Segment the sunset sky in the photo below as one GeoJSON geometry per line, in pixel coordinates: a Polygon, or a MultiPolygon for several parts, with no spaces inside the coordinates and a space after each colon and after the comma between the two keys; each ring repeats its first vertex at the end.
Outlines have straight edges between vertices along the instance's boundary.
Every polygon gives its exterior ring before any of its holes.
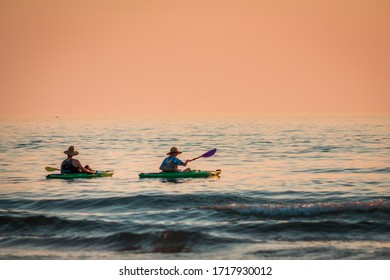
{"type": "Polygon", "coordinates": [[[341,113],[390,112],[390,1],[386,0],[203,0],[114,0],[108,1],[90,0],[0,0],[0,114],[70,114],[219,113],[341,113]]]}

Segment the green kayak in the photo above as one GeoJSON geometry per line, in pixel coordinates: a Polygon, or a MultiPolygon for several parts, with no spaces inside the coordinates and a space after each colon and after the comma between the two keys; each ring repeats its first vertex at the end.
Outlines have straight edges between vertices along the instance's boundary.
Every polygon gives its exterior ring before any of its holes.
{"type": "Polygon", "coordinates": [[[188,172],[169,172],[149,173],[140,173],[139,176],[141,178],[200,178],[215,177],[219,177],[221,173],[221,171],[222,170],[218,169],[214,171],[208,171],[196,170],[188,172]]]}
{"type": "Polygon", "coordinates": [[[97,172],[93,174],[89,173],[66,173],[50,174],[45,177],[48,179],[71,179],[88,178],[107,177],[112,177],[114,173],[114,171],[110,170],[108,171],[95,171],[97,172]]]}

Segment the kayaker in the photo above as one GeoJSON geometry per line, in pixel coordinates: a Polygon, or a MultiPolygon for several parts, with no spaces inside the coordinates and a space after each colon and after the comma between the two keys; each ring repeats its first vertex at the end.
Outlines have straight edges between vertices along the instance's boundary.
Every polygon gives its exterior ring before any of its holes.
{"type": "Polygon", "coordinates": [[[78,156],[79,152],[75,150],[74,146],[70,146],[64,153],[68,156],[67,159],[64,160],[61,165],[61,173],[81,173],[79,172],[88,173],[95,173],[89,165],[86,165],[84,168],[81,164],[78,159],[73,159],[73,156],[78,156]]]}
{"type": "Polygon", "coordinates": [[[170,155],[164,159],[159,169],[163,171],[164,172],[188,172],[192,170],[189,168],[184,169],[186,170],[181,171],[178,167],[179,165],[183,166],[187,166],[187,165],[190,160],[187,160],[184,162],[177,158],[177,155],[183,153],[176,148],[177,147],[172,147],[168,153],[166,155],[170,155]]]}

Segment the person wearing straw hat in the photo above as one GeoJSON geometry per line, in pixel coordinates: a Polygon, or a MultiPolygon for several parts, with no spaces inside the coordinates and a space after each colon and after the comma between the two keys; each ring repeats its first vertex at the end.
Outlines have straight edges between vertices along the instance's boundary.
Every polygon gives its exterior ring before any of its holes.
{"type": "Polygon", "coordinates": [[[88,173],[95,173],[90,167],[88,164],[84,168],[81,164],[78,159],[73,159],[73,156],[78,156],[79,152],[75,150],[74,146],[70,146],[64,153],[68,156],[67,159],[64,160],[61,165],[61,173],[81,173],[79,172],[88,173]]]}
{"type": "Polygon", "coordinates": [[[190,160],[187,160],[184,162],[177,158],[177,155],[183,153],[176,148],[177,147],[172,147],[168,153],[166,155],[170,155],[164,159],[159,169],[163,171],[164,172],[187,172],[192,170],[188,168],[184,170],[183,171],[179,170],[178,166],[187,166],[187,165],[190,160]]]}

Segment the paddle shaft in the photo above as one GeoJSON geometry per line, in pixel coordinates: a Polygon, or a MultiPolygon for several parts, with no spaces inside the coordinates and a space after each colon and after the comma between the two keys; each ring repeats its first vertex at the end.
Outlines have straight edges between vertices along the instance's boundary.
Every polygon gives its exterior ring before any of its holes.
{"type": "Polygon", "coordinates": [[[199,156],[195,158],[189,160],[189,162],[193,161],[202,157],[203,156],[199,156]]]}
{"type": "Polygon", "coordinates": [[[195,158],[188,160],[190,161],[188,162],[193,161],[202,157],[209,157],[215,154],[215,153],[217,149],[215,149],[217,148],[213,149],[207,152],[202,155],[195,158]]]}

